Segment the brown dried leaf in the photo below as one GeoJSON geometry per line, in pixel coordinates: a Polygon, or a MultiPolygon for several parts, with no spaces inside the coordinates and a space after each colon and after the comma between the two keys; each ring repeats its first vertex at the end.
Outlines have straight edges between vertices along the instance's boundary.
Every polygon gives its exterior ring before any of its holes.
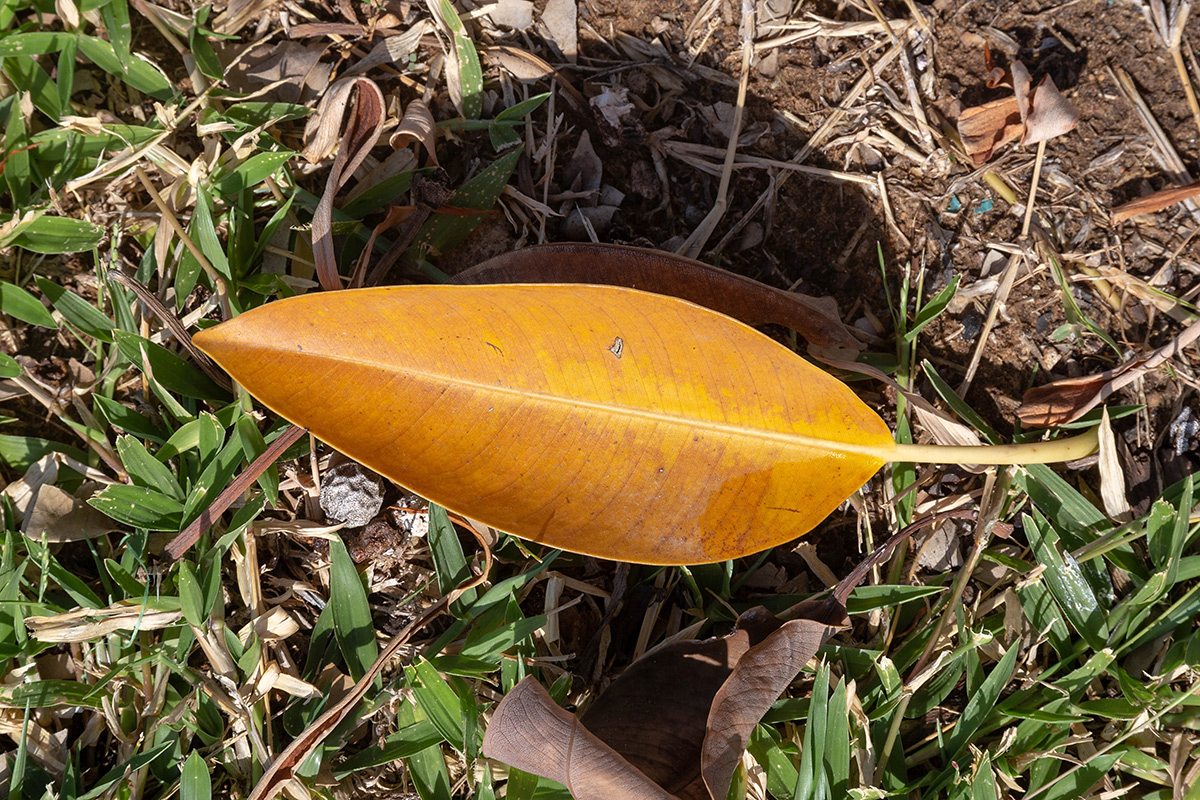
{"type": "Polygon", "coordinates": [[[912,532],[909,528],[886,542],[843,579],[826,599],[804,601],[782,614],[793,619],[785,623],[760,606],[743,613],[729,636],[700,641],[680,642],[657,649],[631,666],[601,696],[580,721],[561,709],[529,677],[500,702],[483,741],[483,754],[567,785],[575,799],[640,797],[725,798],[750,735],[768,709],[833,633],[847,624],[845,599],[871,568],[912,532]]]}
{"type": "Polygon", "coordinates": [[[328,176],[325,189],[312,219],[312,237],[315,267],[322,287],[328,291],[342,288],[332,244],[332,215],[334,198],[340,189],[366,157],[380,136],[385,118],[385,107],[382,93],[377,84],[364,77],[343,78],[333,85],[308,123],[305,133],[306,146],[302,154],[312,163],[318,163],[340,144],[337,155],[328,176]],[[349,120],[343,132],[342,119],[352,91],[356,100],[349,120]]]}
{"type": "Polygon", "coordinates": [[[1031,145],[1063,135],[1075,129],[1080,118],[1080,113],[1058,90],[1051,77],[1046,75],[1033,92],[1030,111],[1024,120],[1025,131],[1021,144],[1031,145]]]}
{"type": "Polygon", "coordinates": [[[662,788],[675,795],[705,795],[700,770],[706,730],[714,699],[730,677],[739,659],[781,625],[780,620],[759,606],[743,614],[730,635],[703,640],[679,642],[657,649],[633,664],[588,709],[581,723],[662,788]]]}
{"type": "Polygon", "coordinates": [[[80,541],[101,536],[119,530],[108,517],[89,505],[83,500],[53,485],[44,485],[38,490],[21,531],[32,539],[54,543],[80,541]]]}
{"type": "Polygon", "coordinates": [[[1200,195],[1200,180],[1183,186],[1171,187],[1158,191],[1117,207],[1113,212],[1112,217],[1113,224],[1118,224],[1123,221],[1137,215],[1157,212],[1170,206],[1200,195]]]}
{"type": "Polygon", "coordinates": [[[483,54],[496,62],[510,73],[515,80],[529,82],[553,78],[557,79],[557,86],[563,90],[563,95],[576,111],[589,115],[589,106],[587,98],[557,69],[540,57],[522,49],[507,45],[499,45],[483,49],[483,54]]]}
{"type": "MultiPolygon", "coordinates": [[[[239,54],[225,74],[231,88],[237,91],[257,94],[269,90],[264,97],[290,103],[307,102],[326,90],[333,70],[332,64],[320,61],[328,48],[317,45],[307,45],[292,41],[286,41],[281,44],[257,45],[244,55],[239,54]]],[[[231,59],[236,51],[222,48],[221,52],[231,59]]]]}
{"type": "Polygon", "coordinates": [[[963,111],[957,123],[957,128],[965,149],[977,168],[990,159],[995,149],[1021,137],[1024,127],[1021,121],[1019,105],[1015,96],[989,102],[963,111]]]}
{"type": "MultiPolygon", "coordinates": [[[[1014,60],[1011,66],[1011,80],[1015,95],[964,110],[956,125],[966,151],[977,167],[989,160],[996,149],[1006,143],[1020,138],[1022,145],[1037,144],[1075,129],[1080,116],[1079,111],[1066,100],[1048,75],[1036,87],[1032,87],[1032,77],[1022,62],[1014,60]]],[[[988,70],[987,85],[993,87],[1004,84],[1006,75],[990,61],[990,51],[985,50],[985,59],[988,70]]]]}
{"type": "Polygon", "coordinates": [[[430,110],[424,101],[418,99],[408,105],[399,124],[390,136],[389,143],[396,151],[414,142],[427,150],[429,165],[438,166],[436,150],[436,124],[430,110]]]}
{"type": "Polygon", "coordinates": [[[350,75],[360,74],[383,64],[403,62],[415,51],[420,42],[422,36],[434,30],[433,24],[428,20],[419,20],[404,32],[380,31],[386,37],[373,46],[369,53],[347,70],[345,74],[350,75]]]}
{"type": "Polygon", "coordinates": [[[147,630],[157,630],[176,624],[183,614],[179,610],[163,611],[132,601],[120,601],[105,608],[99,609],[82,608],[58,614],[45,616],[32,616],[25,618],[25,624],[34,638],[43,642],[76,642],[95,641],[118,631],[147,630]]]}
{"type": "Polygon", "coordinates": [[[1117,368],[1090,376],[1062,380],[1031,389],[1024,394],[1022,405],[1016,409],[1016,416],[1028,427],[1048,427],[1066,424],[1076,420],[1120,389],[1133,383],[1200,338],[1200,322],[1196,322],[1180,333],[1174,340],[1152,352],[1132,360],[1117,368]]]}
{"type": "Polygon", "coordinates": [[[663,252],[617,245],[580,243],[541,245],[503,254],[456,275],[452,282],[464,284],[506,283],[585,283],[622,286],[681,298],[725,314],[750,325],[779,324],[794,330],[811,343],[825,347],[845,348],[857,353],[863,346],[840,319],[835,301],[781,290],[700,262],[663,252]]]}
{"type": "Polygon", "coordinates": [[[1120,522],[1132,521],[1133,515],[1127,493],[1124,472],[1118,455],[1116,441],[1106,408],[1104,409],[1100,426],[1098,430],[1099,434],[1098,466],[1100,475],[1100,494],[1105,510],[1109,517],[1120,522]]]}
{"type": "Polygon", "coordinates": [[[483,752],[486,756],[565,785],[576,800],[673,800],[675,799],[579,723],[574,715],[558,706],[534,677],[527,677],[509,692],[494,713],[483,742],[483,752]]]}
{"type": "Polygon", "coordinates": [[[755,727],[795,677],[801,667],[810,660],[837,629],[848,624],[844,609],[833,612],[840,619],[798,619],[787,622],[745,653],[737,662],[730,677],[716,694],[709,713],[701,759],[703,779],[711,797],[719,800],[727,795],[735,772],[755,727]]]}

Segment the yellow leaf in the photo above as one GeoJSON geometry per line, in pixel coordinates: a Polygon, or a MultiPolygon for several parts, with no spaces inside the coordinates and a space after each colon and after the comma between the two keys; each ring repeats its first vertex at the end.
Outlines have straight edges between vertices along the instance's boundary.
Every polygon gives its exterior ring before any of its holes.
{"type": "MultiPolygon", "coordinates": [[[[195,336],[195,342],[268,407],[345,453],[431,501],[519,537],[598,557],[650,564],[697,564],[739,557],[788,541],[812,529],[887,461],[919,453],[897,448],[885,424],[843,384],[750,327],[686,301],[624,288],[571,284],[468,286],[413,286],[316,293],[271,303],[195,336]]],[[[947,460],[969,454],[980,464],[1004,448],[942,448],[947,460]]]]}

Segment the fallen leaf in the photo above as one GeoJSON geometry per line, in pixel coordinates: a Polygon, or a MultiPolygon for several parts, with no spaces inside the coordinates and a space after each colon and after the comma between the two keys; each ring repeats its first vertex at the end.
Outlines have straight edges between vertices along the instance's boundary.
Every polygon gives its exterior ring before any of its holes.
{"type": "Polygon", "coordinates": [[[654,650],[624,671],[579,719],[557,706],[532,677],[526,678],[500,702],[490,722],[482,746],[483,755],[566,785],[576,800],[633,800],[644,797],[724,800],[753,729],[829,637],[849,624],[844,601],[873,565],[886,558],[895,546],[922,525],[906,528],[877,549],[836,586],[829,597],[801,602],[777,617],[760,606],[741,614],[731,634],[700,641],[677,642],[654,650]]]}
{"type": "Polygon", "coordinates": [[[576,800],[676,800],[673,795],[665,791],[579,723],[575,716],[558,706],[534,678],[528,676],[509,692],[494,713],[483,743],[483,752],[486,756],[565,785],[576,800]]]}
{"type": "Polygon", "coordinates": [[[78,541],[97,537],[120,530],[108,517],[79,498],[53,485],[44,485],[38,490],[21,532],[32,539],[55,543],[78,541]]]}
{"type": "Polygon", "coordinates": [[[422,37],[434,29],[430,20],[419,20],[406,30],[396,35],[387,36],[373,46],[370,52],[346,71],[346,75],[355,75],[364,73],[383,64],[402,63],[415,51],[422,37]]]}
{"type": "Polygon", "coordinates": [[[1200,338],[1200,321],[1189,326],[1170,342],[1154,351],[1134,359],[1114,369],[1084,377],[1061,380],[1028,390],[1024,395],[1022,405],[1014,412],[1023,424],[1029,427],[1049,427],[1063,425],[1077,420],[1117,391],[1141,379],[1145,374],[1179,353],[1200,338]]]}
{"type": "Polygon", "coordinates": [[[1010,78],[1014,95],[964,110],[958,119],[957,128],[965,150],[977,167],[987,162],[999,147],[1019,138],[1022,145],[1036,144],[1064,134],[1074,129],[1080,117],[1079,111],[1066,100],[1048,75],[1034,88],[1029,70],[1018,60],[1012,61],[1011,72],[1005,72],[991,62],[990,51],[985,49],[985,61],[988,69],[987,86],[994,87],[1007,84],[1010,78]]]}
{"type": "Polygon", "coordinates": [[[563,96],[577,112],[588,114],[589,105],[587,99],[563,73],[538,56],[527,51],[508,45],[498,45],[484,49],[483,53],[510,73],[515,80],[529,82],[554,78],[556,85],[563,91],[563,96]]]}
{"type": "Polygon", "coordinates": [[[1120,206],[1113,210],[1112,217],[1113,224],[1118,224],[1134,216],[1156,212],[1175,204],[1179,203],[1200,195],[1200,180],[1183,186],[1171,187],[1152,193],[1120,206]]]}
{"type": "MultiPolygon", "coordinates": [[[[1063,135],[1075,129],[1080,118],[1080,112],[1060,93],[1051,77],[1046,74],[1030,95],[1027,90],[1017,89],[1017,97],[1022,106],[1022,117],[1025,128],[1021,145],[1031,145],[1063,135]],[[1028,97],[1027,104],[1022,97],[1028,97]]],[[[1013,61],[1014,87],[1028,87],[1033,81],[1021,61],[1013,61]]]]}
{"type": "Polygon", "coordinates": [[[1100,494],[1105,510],[1109,517],[1119,522],[1129,522],[1134,516],[1127,496],[1125,476],[1118,456],[1116,442],[1107,410],[1103,409],[1099,432],[1098,468],[1100,475],[1100,494]]]}
{"type": "Polygon", "coordinates": [[[83,608],[68,612],[52,615],[27,617],[24,621],[32,637],[43,642],[76,642],[95,641],[117,631],[156,630],[176,624],[181,620],[182,614],[179,610],[161,610],[133,601],[121,601],[105,608],[97,609],[83,608]]]}
{"type": "Polygon", "coordinates": [[[829,637],[846,623],[844,607],[835,601],[812,603],[801,611],[813,616],[783,622],[759,606],[741,615],[734,631],[725,637],[672,644],[653,652],[622,673],[580,719],[556,705],[536,680],[529,676],[508,693],[494,712],[483,741],[483,755],[566,785],[576,800],[725,797],[753,730],[771,706],[829,637]]]}
{"type": "Polygon", "coordinates": [[[464,284],[523,283],[584,283],[620,286],[677,297],[704,306],[753,326],[776,324],[792,329],[814,345],[860,351],[863,346],[841,321],[835,301],[778,289],[701,262],[659,251],[617,245],[576,243],[541,245],[501,254],[455,276],[452,282],[464,284]]]}
{"type": "Polygon", "coordinates": [[[1021,119],[1019,105],[1015,97],[1008,97],[964,110],[958,119],[957,128],[965,149],[977,167],[987,162],[997,148],[1022,136],[1024,129],[1021,119]]]}
{"type": "Polygon", "coordinates": [[[389,138],[389,144],[396,150],[406,147],[411,143],[415,143],[424,148],[428,154],[428,163],[432,166],[439,166],[436,151],[436,125],[432,114],[427,105],[421,100],[415,100],[406,107],[404,116],[389,138]]]}
{"type": "Polygon", "coordinates": [[[260,95],[268,99],[291,103],[300,103],[314,99],[327,89],[333,68],[332,64],[320,61],[328,48],[317,45],[305,45],[290,40],[279,44],[263,44],[252,47],[248,54],[222,48],[221,52],[231,63],[226,72],[226,79],[235,91],[260,95]]]}
{"type": "Polygon", "coordinates": [[[377,84],[367,78],[352,77],[342,79],[333,85],[307,123],[305,134],[306,145],[302,154],[312,163],[318,163],[338,146],[338,152],[328,176],[325,189],[312,218],[312,240],[315,268],[322,287],[328,291],[342,288],[332,241],[332,222],[333,204],[337,193],[366,157],[380,136],[385,119],[385,107],[382,93],[377,84]],[[355,96],[355,104],[346,127],[342,130],[342,120],[352,92],[355,96]]]}
{"type": "Polygon", "coordinates": [[[409,286],[304,295],[262,306],[197,335],[194,341],[267,406],[369,467],[438,504],[523,538],[605,558],[655,564],[706,563],[753,553],[799,536],[817,524],[889,459],[897,448],[885,424],[845,386],[770,339],[722,315],[673,298],[615,287],[570,285],[409,286]]]}

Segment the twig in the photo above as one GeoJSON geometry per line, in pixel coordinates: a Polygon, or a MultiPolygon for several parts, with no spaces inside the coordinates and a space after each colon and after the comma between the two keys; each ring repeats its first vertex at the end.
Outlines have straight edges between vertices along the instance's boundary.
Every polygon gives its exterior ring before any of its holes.
{"type": "Polygon", "coordinates": [[[872,12],[883,27],[894,45],[901,48],[900,62],[910,106],[917,124],[919,137],[927,150],[931,150],[933,145],[928,118],[921,103],[919,91],[915,79],[911,57],[904,42],[899,39],[883,13],[876,0],[866,0],[872,12]]]}
{"type": "Polygon", "coordinates": [[[200,537],[257,479],[261,474],[293,444],[306,434],[305,429],[292,425],[281,433],[253,463],[226,487],[216,499],[183,531],[171,540],[165,548],[162,555],[169,560],[178,560],[200,537]]]}
{"type": "MultiPolygon", "coordinates": [[[[1193,180],[1185,164],[1157,121],[1152,111],[1142,97],[1129,73],[1121,67],[1107,67],[1109,75],[1122,93],[1133,107],[1157,147],[1152,151],[1170,179],[1179,185],[1186,185],[1193,180]]],[[[1182,203],[1196,221],[1200,223],[1200,208],[1192,199],[1182,203]]]]}
{"type": "Polygon", "coordinates": [[[191,356],[198,366],[215,382],[223,388],[232,392],[234,387],[228,375],[192,343],[190,334],[177,316],[170,311],[154,293],[133,277],[115,268],[107,273],[112,279],[134,293],[164,325],[191,356]]]}
{"type": "MultiPolygon", "coordinates": [[[[1000,309],[1006,302],[1013,286],[1022,256],[1014,253],[1009,260],[999,287],[993,299],[984,325],[982,329],[963,380],[958,389],[959,396],[965,398],[981,361],[986,344],[994,327],[1000,309]]],[[[1022,240],[1028,236],[1032,220],[1034,206],[1045,152],[1046,142],[1041,140],[1038,145],[1030,191],[1027,201],[1021,235],[1022,240]]]]}
{"type": "Polygon", "coordinates": [[[1046,145],[1046,140],[1038,142],[1038,148],[1035,160],[1030,190],[1025,212],[1021,233],[1022,238],[1028,236],[1032,220],[1044,157],[1046,145]]]}

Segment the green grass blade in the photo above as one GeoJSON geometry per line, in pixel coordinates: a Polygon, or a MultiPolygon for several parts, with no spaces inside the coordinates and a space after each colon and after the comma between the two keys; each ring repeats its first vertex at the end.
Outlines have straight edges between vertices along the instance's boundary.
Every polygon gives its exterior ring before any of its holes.
{"type": "Polygon", "coordinates": [[[180,800],[212,800],[212,784],[208,766],[198,752],[193,751],[188,757],[183,766],[180,784],[180,800]]]}
{"type": "Polygon", "coordinates": [[[1061,552],[1058,533],[1044,520],[1023,514],[1023,526],[1038,563],[1045,567],[1044,578],[1048,588],[1071,625],[1094,650],[1101,650],[1107,645],[1109,630],[1104,612],[1077,562],[1067,553],[1061,552]]]}
{"type": "Polygon", "coordinates": [[[179,531],[183,515],[183,506],[180,502],[157,491],[143,487],[117,484],[105,488],[87,500],[90,505],[110,517],[129,526],[158,531],[179,531]]]}
{"type": "Polygon", "coordinates": [[[51,314],[41,302],[33,295],[24,289],[6,281],[0,281],[0,312],[33,325],[56,330],[57,325],[51,314]]]}
{"type": "Polygon", "coordinates": [[[122,436],[117,439],[116,448],[124,467],[134,485],[152,489],[181,502],[185,499],[184,493],[175,477],[169,468],[149,453],[143,445],[131,436],[122,436]]]}
{"type": "Polygon", "coordinates": [[[109,344],[113,341],[113,321],[93,305],[78,295],[40,276],[36,278],[39,288],[68,323],[86,335],[109,344]]]}
{"type": "Polygon", "coordinates": [[[332,625],[350,675],[356,680],[361,678],[378,657],[378,647],[375,636],[367,594],[361,578],[341,540],[336,538],[330,542],[331,567],[329,603],[332,607],[332,625]]]}
{"type": "Polygon", "coordinates": [[[385,765],[400,759],[408,758],[422,751],[435,746],[444,741],[444,737],[429,720],[422,720],[404,726],[386,738],[381,746],[367,748],[337,765],[333,772],[335,779],[342,780],[355,772],[385,765]]]}
{"type": "Polygon", "coordinates": [[[1011,680],[1020,648],[1013,645],[988,675],[979,688],[978,692],[971,695],[945,747],[944,760],[948,762],[957,758],[994,708],[1005,688],[1011,680]]]}
{"type": "Polygon", "coordinates": [[[438,672],[429,661],[423,659],[406,669],[409,684],[418,705],[442,737],[454,747],[462,752],[466,750],[466,729],[462,699],[438,672]]]}
{"type": "Polygon", "coordinates": [[[838,683],[829,701],[824,758],[824,768],[830,779],[830,797],[835,798],[847,797],[850,780],[850,738],[848,696],[848,689],[845,676],[838,683]]]}

